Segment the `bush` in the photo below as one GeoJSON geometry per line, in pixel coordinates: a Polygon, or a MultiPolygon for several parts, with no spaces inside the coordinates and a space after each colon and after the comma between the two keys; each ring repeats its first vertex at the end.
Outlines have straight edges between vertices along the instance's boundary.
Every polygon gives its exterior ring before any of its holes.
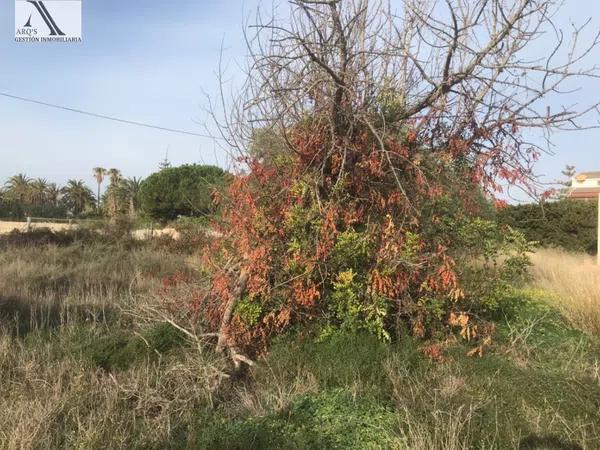
{"type": "Polygon", "coordinates": [[[163,221],[172,220],[180,216],[200,216],[209,215],[215,212],[215,206],[212,200],[213,191],[222,189],[227,183],[228,173],[216,166],[200,165],[184,165],[176,168],[167,168],[151,175],[143,182],[140,188],[139,198],[142,210],[145,214],[154,219],[163,221]]]}
{"type": "Polygon", "coordinates": [[[66,206],[62,204],[54,205],[49,204],[33,205],[22,205],[16,202],[9,202],[0,200],[0,218],[24,220],[28,216],[50,218],[62,218],[66,217],[68,212],[66,206]]]}
{"type": "Polygon", "coordinates": [[[498,221],[502,224],[506,224],[523,232],[526,238],[531,241],[535,241],[546,247],[560,247],[566,250],[585,252],[592,254],[596,254],[597,236],[597,202],[574,201],[567,198],[559,201],[547,203],[542,206],[536,204],[512,205],[498,212],[498,221]]]}
{"type": "Polygon", "coordinates": [[[457,247],[454,256],[457,261],[457,269],[461,279],[464,297],[457,302],[464,311],[468,311],[482,317],[496,319],[513,306],[516,289],[528,280],[528,269],[530,265],[530,260],[528,255],[533,249],[531,242],[526,239],[523,233],[508,226],[500,226],[493,221],[476,218],[464,222],[457,227],[457,247]]]}
{"type": "Polygon", "coordinates": [[[214,319],[221,316],[225,301],[238,296],[228,332],[239,346],[251,353],[264,350],[270,338],[301,322],[325,322],[332,329],[355,332],[366,331],[384,340],[392,340],[400,324],[409,326],[415,336],[429,338],[445,330],[452,313],[471,313],[485,317],[498,312],[510,283],[521,277],[527,267],[528,241],[521,235],[500,227],[492,220],[485,219],[489,214],[489,203],[479,187],[460,164],[449,165],[440,173],[437,153],[421,154],[418,169],[407,163],[400,153],[418,145],[408,136],[399,135],[391,144],[400,152],[392,163],[371,150],[375,144],[368,132],[354,136],[354,140],[335,147],[339,165],[351,152],[354,163],[341,175],[322,160],[327,153],[323,148],[327,134],[311,125],[300,124],[295,131],[296,144],[306,150],[308,156],[282,153],[276,160],[250,161],[251,172],[237,176],[230,186],[222,212],[223,226],[212,250],[204,252],[210,261],[213,288],[204,309],[209,326],[217,330],[223,325],[214,319]],[[231,258],[239,260],[249,276],[242,296],[236,292],[238,274],[228,269],[231,258]],[[405,177],[400,183],[413,189],[405,194],[400,193],[395,176],[400,171],[405,177]],[[321,163],[331,171],[323,179],[321,163]],[[427,183],[420,178],[423,172],[431,178],[427,183]]]}

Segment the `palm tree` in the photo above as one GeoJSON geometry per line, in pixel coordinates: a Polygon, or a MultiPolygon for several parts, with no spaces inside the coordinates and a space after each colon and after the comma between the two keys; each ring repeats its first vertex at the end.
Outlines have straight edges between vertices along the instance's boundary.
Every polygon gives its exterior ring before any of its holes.
{"type": "Polygon", "coordinates": [[[61,190],[56,183],[49,183],[46,189],[46,198],[49,203],[54,207],[58,206],[58,204],[61,194],[61,190]]]}
{"type": "Polygon", "coordinates": [[[47,197],[48,181],[42,178],[38,178],[30,182],[30,191],[31,199],[32,203],[42,205],[46,203],[47,197]]]}
{"type": "Polygon", "coordinates": [[[89,205],[94,205],[95,201],[94,195],[91,189],[81,180],[69,180],[66,185],[61,191],[64,197],[63,197],[66,204],[74,215],[80,215],[89,205]]]}
{"type": "Polygon", "coordinates": [[[133,219],[138,208],[138,196],[142,180],[142,178],[132,177],[125,180],[124,184],[124,188],[128,198],[129,202],[129,214],[133,219]]]}
{"type": "Polygon", "coordinates": [[[23,206],[30,201],[31,193],[30,186],[31,180],[24,174],[21,173],[16,175],[9,178],[5,185],[7,197],[13,201],[18,203],[23,206]]]}
{"type": "Polygon", "coordinates": [[[101,189],[101,185],[107,172],[106,168],[100,167],[95,167],[93,170],[93,175],[97,182],[97,201],[96,205],[97,213],[99,213],[100,209],[100,201],[101,197],[100,193],[101,189]]]}
{"type": "Polygon", "coordinates": [[[115,168],[110,168],[107,172],[110,178],[110,182],[115,185],[119,183],[121,181],[122,177],[120,170],[119,170],[115,168]]]}
{"type": "Polygon", "coordinates": [[[116,221],[116,217],[120,214],[121,206],[124,195],[123,182],[121,173],[117,168],[112,168],[107,171],[110,179],[110,184],[105,193],[105,202],[107,205],[107,213],[113,222],[116,221]]]}

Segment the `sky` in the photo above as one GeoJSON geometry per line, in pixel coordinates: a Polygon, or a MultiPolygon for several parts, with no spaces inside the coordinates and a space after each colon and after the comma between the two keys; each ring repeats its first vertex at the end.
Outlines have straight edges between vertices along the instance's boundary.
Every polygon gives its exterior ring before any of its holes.
{"type": "MultiPolygon", "coordinates": [[[[227,76],[234,80],[240,78],[245,52],[242,32],[243,22],[257,6],[259,0],[83,0],[82,43],[14,43],[15,17],[15,0],[0,0],[0,91],[11,94],[121,118],[204,134],[208,122],[206,93],[213,97],[218,94],[217,70],[222,47],[227,76]]],[[[0,183],[11,175],[22,173],[62,184],[69,178],[82,179],[93,186],[92,167],[119,168],[125,176],[144,177],[155,171],[167,152],[171,164],[198,163],[227,166],[226,155],[212,139],[172,133],[113,122],[0,97],[0,183]]],[[[600,170],[600,130],[594,129],[576,133],[560,133],[553,136],[555,155],[543,157],[536,169],[546,180],[557,179],[566,164],[575,165],[578,170],[600,170]]],[[[600,29],[600,2],[568,0],[558,21],[566,27],[570,20],[581,22],[591,18],[593,29],[600,29]]],[[[600,99],[600,81],[590,81],[572,96],[574,104],[596,94],[600,99]]],[[[592,63],[600,62],[600,49],[589,56],[592,63]]]]}
{"type": "MultiPolygon", "coordinates": [[[[222,46],[228,75],[234,77],[245,53],[241,32],[243,19],[254,7],[251,1],[221,0],[180,0],[173,2],[158,0],[83,0],[83,43],[14,43],[14,0],[0,0],[0,91],[106,115],[199,133],[206,133],[206,93],[216,95],[218,86],[216,73],[222,46]]],[[[117,123],[0,97],[0,182],[15,173],[24,173],[31,177],[40,177],[63,184],[68,178],[80,178],[92,184],[92,167],[119,168],[125,176],[144,177],[155,171],[168,150],[169,159],[173,165],[188,163],[226,164],[224,155],[211,139],[182,135],[117,123]]]]}

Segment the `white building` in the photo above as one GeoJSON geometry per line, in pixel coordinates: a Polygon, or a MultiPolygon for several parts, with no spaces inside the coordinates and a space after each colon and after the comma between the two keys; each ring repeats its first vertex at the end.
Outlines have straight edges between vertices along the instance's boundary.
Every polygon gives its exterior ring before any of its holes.
{"type": "Polygon", "coordinates": [[[572,179],[571,185],[568,196],[569,198],[591,200],[597,200],[600,193],[600,171],[593,172],[585,172],[578,174],[574,177],[572,179]]]}

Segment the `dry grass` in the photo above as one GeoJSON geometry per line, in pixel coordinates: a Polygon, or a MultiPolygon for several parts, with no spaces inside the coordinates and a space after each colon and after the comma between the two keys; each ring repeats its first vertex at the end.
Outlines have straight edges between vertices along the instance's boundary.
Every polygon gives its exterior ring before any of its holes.
{"type": "Polygon", "coordinates": [[[535,286],[552,294],[556,301],[556,305],[570,322],[576,327],[591,335],[600,336],[600,267],[595,264],[595,258],[582,254],[574,254],[559,250],[541,249],[532,255],[533,266],[532,271],[535,286]]]}
{"type": "Polygon", "coordinates": [[[211,374],[206,370],[214,364],[195,352],[181,355],[158,365],[149,363],[137,365],[126,371],[112,374],[99,370],[93,370],[76,357],[52,361],[52,350],[48,345],[24,346],[3,332],[0,336],[0,355],[2,375],[0,390],[0,449],[60,448],[86,449],[97,448],[167,448],[172,437],[173,429],[177,424],[192,421],[195,409],[207,405],[210,401],[209,383],[211,374]]]}
{"type": "MultiPolygon", "coordinates": [[[[403,367],[401,362],[393,355],[385,364],[389,379],[393,387],[393,398],[397,406],[398,418],[405,426],[399,427],[399,433],[407,448],[418,450],[466,450],[472,447],[472,437],[471,428],[478,426],[474,423],[474,415],[478,412],[479,406],[474,404],[467,404],[456,400],[464,396],[467,388],[466,379],[455,371],[448,370],[444,365],[420,374],[423,378],[416,377],[403,367]],[[416,411],[426,402],[429,406],[422,416],[416,411]]],[[[494,436],[490,436],[486,443],[480,443],[480,449],[493,448],[494,436]]]]}
{"type": "Polygon", "coordinates": [[[118,245],[108,246],[101,243],[86,242],[67,246],[14,247],[0,252],[0,408],[0,449],[65,448],[81,449],[104,448],[168,448],[179,428],[191,423],[197,410],[211,404],[211,383],[222,369],[220,360],[191,346],[178,347],[173,354],[157,355],[151,350],[139,357],[126,368],[103,369],[96,360],[98,351],[110,352],[119,350],[119,335],[128,343],[138,335],[148,345],[141,333],[157,324],[139,323],[127,312],[136,308],[140,302],[156,302],[155,293],[162,276],[187,267],[182,257],[153,249],[140,248],[132,250],[118,245]]]}
{"type": "Polygon", "coordinates": [[[65,247],[49,245],[42,248],[32,247],[12,248],[5,252],[0,252],[0,317],[6,321],[13,319],[20,333],[27,332],[37,329],[56,329],[61,326],[79,322],[104,322],[107,318],[119,316],[122,309],[134,307],[139,298],[149,299],[148,294],[160,286],[161,277],[186,267],[182,259],[166,252],[147,249],[130,250],[126,248],[90,243],[82,243],[65,247]]]}
{"type": "Polygon", "coordinates": [[[235,392],[236,400],[239,404],[240,412],[247,415],[255,417],[263,417],[274,412],[278,413],[283,411],[291,405],[296,398],[303,395],[317,393],[319,390],[318,382],[313,374],[300,368],[291,381],[288,379],[283,379],[269,367],[268,362],[263,362],[268,369],[265,377],[260,385],[260,389],[256,389],[256,386],[241,385],[235,388],[235,392]]]}

